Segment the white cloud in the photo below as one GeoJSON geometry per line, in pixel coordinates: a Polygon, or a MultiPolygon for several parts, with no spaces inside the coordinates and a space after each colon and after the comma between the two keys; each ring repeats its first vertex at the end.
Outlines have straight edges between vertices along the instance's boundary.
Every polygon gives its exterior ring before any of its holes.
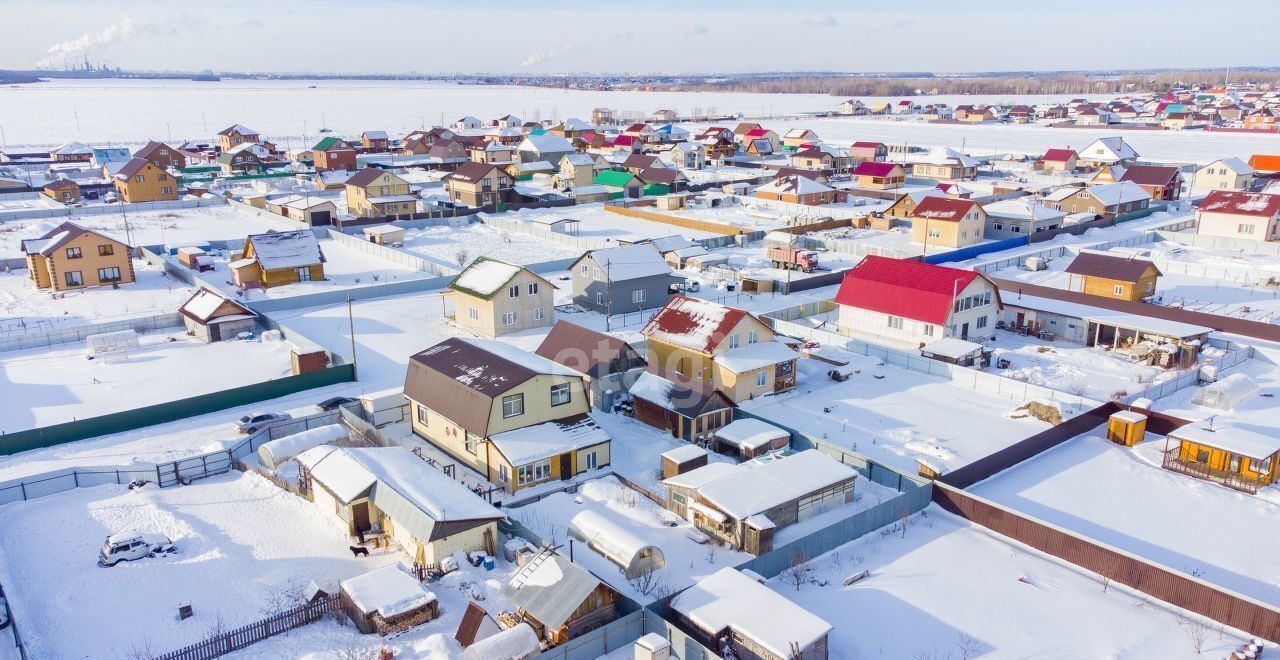
{"type": "Polygon", "coordinates": [[[806,17],[803,21],[804,25],[815,27],[829,27],[836,26],[838,22],[835,17],[830,14],[823,13],[821,14],[816,14],[806,17]]]}
{"type": "Polygon", "coordinates": [[[525,68],[536,66],[555,59],[566,53],[575,49],[575,45],[571,42],[559,46],[537,51],[528,55],[519,66],[525,68]]]}
{"type": "Polygon", "coordinates": [[[704,24],[696,23],[695,24],[689,25],[683,28],[683,34],[687,36],[695,36],[705,34],[709,32],[709,27],[704,24]]]}
{"type": "Polygon", "coordinates": [[[54,44],[47,51],[47,56],[37,63],[37,67],[49,66],[58,63],[67,58],[80,55],[87,52],[92,48],[104,46],[117,42],[130,40],[136,33],[134,22],[130,16],[126,15],[118,21],[95,33],[85,33],[75,39],[54,44]]]}

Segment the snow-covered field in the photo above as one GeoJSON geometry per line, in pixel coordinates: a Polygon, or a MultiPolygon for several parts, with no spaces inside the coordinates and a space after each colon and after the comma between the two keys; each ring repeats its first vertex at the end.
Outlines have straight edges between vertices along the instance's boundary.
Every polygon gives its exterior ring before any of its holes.
{"type": "Polygon", "coordinates": [[[1223,657],[1248,638],[1238,631],[1222,630],[1216,623],[1196,624],[1194,616],[1112,584],[1106,592],[1096,576],[964,521],[932,505],[911,518],[904,535],[892,525],[811,560],[809,577],[819,582],[795,586],[775,577],[768,586],[834,625],[828,642],[830,658],[938,659],[951,658],[1186,658],[1223,657]],[[840,586],[845,578],[865,569],[871,576],[849,587],[840,586]],[[1194,652],[1192,632],[1205,631],[1204,655],[1194,652]]]}
{"type": "Polygon", "coordinates": [[[1101,401],[1110,400],[1114,393],[1121,391],[1134,392],[1177,377],[1186,372],[1174,369],[1165,369],[1129,360],[1120,355],[1064,341],[1047,341],[997,329],[995,342],[985,342],[994,352],[993,364],[986,371],[1010,378],[1101,401]],[[1010,367],[1002,370],[995,366],[995,360],[1000,358],[1009,359],[1010,367]]]}
{"type": "Polygon", "coordinates": [[[289,231],[299,227],[283,219],[274,219],[264,214],[251,213],[229,205],[158,211],[127,211],[125,215],[116,214],[75,216],[67,218],[19,220],[0,224],[0,258],[21,258],[20,240],[40,237],[65,220],[69,220],[87,228],[99,231],[132,245],[170,245],[178,247],[216,240],[243,241],[247,235],[272,230],[289,231]]]}
{"type": "Polygon", "coordinates": [[[576,257],[583,252],[563,244],[540,239],[525,233],[504,231],[481,223],[473,223],[460,227],[430,227],[419,230],[413,229],[406,230],[403,250],[427,259],[454,272],[459,270],[459,259],[466,263],[483,256],[521,265],[576,257]]]}
{"type": "Polygon", "coordinates": [[[974,492],[1012,508],[1273,605],[1280,605],[1280,555],[1266,550],[1280,545],[1280,488],[1268,487],[1255,496],[1160,468],[1166,440],[1156,435],[1130,449],[1110,442],[1099,432],[1072,440],[974,486],[974,492]]]}
{"type": "Polygon", "coordinates": [[[831,382],[825,375],[831,366],[814,360],[801,358],[798,390],[740,404],[753,414],[828,441],[913,474],[919,457],[948,472],[1047,428],[1046,424],[1028,417],[1011,420],[1007,415],[1018,405],[1010,400],[957,386],[949,380],[883,364],[878,358],[849,354],[851,368],[861,370],[842,383],[831,382]]]}
{"type": "MultiPolygon", "coordinates": [[[[399,281],[435,277],[434,273],[421,271],[357,249],[330,239],[322,239],[318,242],[325,259],[324,266],[325,279],[274,286],[264,289],[246,289],[240,299],[250,301],[271,298],[278,298],[399,281]]],[[[240,291],[232,282],[228,256],[212,260],[216,270],[200,274],[205,280],[216,283],[228,294],[239,295],[240,291]]],[[[177,256],[170,256],[172,260],[176,262],[177,256]]]]}
{"type": "Polygon", "coordinates": [[[254,475],[233,472],[180,487],[160,489],[152,485],[133,491],[114,485],[77,490],[0,508],[0,575],[32,657],[63,658],[149,657],[205,639],[219,621],[228,630],[262,618],[273,609],[274,599],[313,580],[334,589],[336,582],[400,559],[399,555],[374,551],[369,558],[354,559],[347,548],[349,541],[333,518],[310,503],[254,475]],[[165,534],[177,544],[178,554],[123,563],[107,569],[97,566],[97,554],[106,536],[128,530],[165,534]],[[195,617],[181,622],[176,613],[179,603],[191,604],[195,617]]]}
{"type": "Polygon", "coordinates": [[[134,317],[174,312],[195,292],[192,287],[165,274],[163,270],[140,260],[134,260],[135,282],[115,288],[95,287],[65,291],[55,298],[49,290],[36,289],[30,279],[29,271],[23,269],[0,273],[0,338],[9,333],[23,334],[43,331],[57,327],[67,327],[121,320],[134,317]]]}
{"type": "Polygon", "coordinates": [[[69,344],[46,348],[0,353],[0,383],[5,394],[0,399],[0,431],[15,432],[204,394],[290,375],[289,342],[236,341],[207,344],[188,337],[182,329],[167,333],[153,333],[140,336],[141,347],[129,349],[127,358],[88,360],[84,344],[69,344]]]}

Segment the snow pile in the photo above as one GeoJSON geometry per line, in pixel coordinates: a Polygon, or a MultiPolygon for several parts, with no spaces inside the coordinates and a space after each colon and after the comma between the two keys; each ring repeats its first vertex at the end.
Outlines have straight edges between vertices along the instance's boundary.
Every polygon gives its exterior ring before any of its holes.
{"type": "Polygon", "coordinates": [[[524,660],[539,654],[541,646],[536,634],[527,623],[522,622],[512,628],[507,629],[476,642],[467,648],[464,654],[464,660],[524,660]]]}
{"type": "Polygon", "coordinates": [[[714,434],[717,439],[733,444],[740,449],[757,449],[780,437],[789,437],[789,432],[760,420],[752,418],[742,418],[734,421],[718,430],[714,434]]]}
{"type": "Polygon", "coordinates": [[[318,446],[335,444],[339,441],[348,438],[347,428],[339,424],[330,424],[301,432],[270,441],[260,446],[258,452],[259,459],[268,469],[274,469],[284,462],[306,451],[318,446]]]}
{"type": "Polygon", "coordinates": [[[425,590],[419,582],[409,574],[403,566],[397,563],[342,581],[339,586],[357,608],[366,613],[378,613],[385,619],[420,608],[436,600],[435,596],[432,592],[425,590]]]}

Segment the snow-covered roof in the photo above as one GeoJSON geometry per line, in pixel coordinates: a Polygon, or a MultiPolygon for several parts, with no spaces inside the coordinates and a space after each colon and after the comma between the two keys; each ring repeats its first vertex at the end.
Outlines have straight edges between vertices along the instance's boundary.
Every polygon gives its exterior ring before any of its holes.
{"type": "Polygon", "coordinates": [[[655,314],[640,332],[646,337],[709,354],[719,345],[728,332],[732,331],[747,314],[745,311],[707,300],[685,296],[674,296],[655,314]]]}
{"type": "Polygon", "coordinates": [[[768,366],[796,359],[798,355],[794,350],[782,343],[769,341],[765,341],[729,350],[713,359],[715,363],[734,373],[742,373],[762,368],[768,366]]]}
{"type": "Polygon", "coordinates": [[[74,155],[79,155],[92,154],[94,149],[80,142],[74,141],[63,144],[54,150],[52,154],[65,156],[74,155]]]}
{"type": "Polygon", "coordinates": [[[1213,162],[1201,168],[1202,170],[1218,166],[1225,166],[1237,175],[1246,175],[1255,173],[1254,169],[1238,157],[1228,157],[1213,162]]]}
{"type": "MultiPolygon", "coordinates": [[[[436,522],[491,519],[501,519],[504,515],[463,485],[415,456],[407,448],[396,447],[350,448],[340,450],[348,453],[378,481],[377,489],[391,488],[436,522]]],[[[374,501],[381,506],[382,492],[376,492],[374,501]]]]}
{"type": "Polygon", "coordinates": [[[734,568],[725,567],[698,582],[675,597],[671,604],[672,608],[700,628],[713,634],[727,628],[759,644],[777,657],[791,657],[791,644],[797,644],[802,651],[825,637],[832,629],[831,625],[767,586],[759,583],[734,568]]]}
{"type": "Polygon", "coordinates": [[[845,480],[856,478],[856,473],[853,468],[837,461],[816,450],[810,449],[788,456],[766,461],[755,460],[740,464],[735,472],[709,482],[697,489],[701,497],[722,511],[740,520],[845,480]]]}
{"type": "Polygon", "coordinates": [[[1103,184],[1083,189],[1108,207],[1151,199],[1150,194],[1139,185],[1129,181],[1123,181],[1115,183],[1103,184]]]}
{"type": "Polygon", "coordinates": [[[1280,451],[1280,434],[1265,434],[1235,426],[1218,424],[1212,429],[1196,424],[1191,424],[1167,433],[1169,438],[1209,446],[1252,458],[1265,459],[1280,451]]]}
{"type": "Polygon", "coordinates": [[[516,149],[523,152],[536,152],[540,154],[551,153],[566,153],[575,151],[573,145],[565,138],[549,132],[538,134],[528,134],[516,149]]]}
{"type": "Polygon", "coordinates": [[[930,343],[920,349],[923,354],[944,357],[956,360],[981,352],[983,345],[954,337],[947,337],[930,343]]]}
{"type": "Polygon", "coordinates": [[[717,480],[737,473],[740,469],[738,464],[722,462],[711,462],[706,465],[675,476],[664,479],[662,483],[666,485],[692,489],[697,489],[707,484],[717,480]]]}
{"type": "MultiPolygon", "coordinates": [[[[180,307],[180,312],[201,322],[207,322],[211,320],[214,313],[225,303],[230,300],[221,294],[206,288],[201,288],[180,307]]],[[[237,309],[239,314],[246,314],[253,317],[254,312],[234,301],[230,301],[237,309]]]]}
{"type": "Polygon", "coordinates": [[[366,235],[376,235],[378,236],[394,234],[398,232],[403,233],[406,229],[390,224],[383,224],[363,228],[362,232],[366,235]]]}
{"type": "Polygon", "coordinates": [[[661,458],[666,458],[676,463],[681,464],[708,455],[708,451],[694,444],[683,444],[660,454],[661,458]]]}
{"type": "Polygon", "coordinates": [[[333,444],[348,437],[347,428],[340,424],[329,424],[279,438],[265,443],[259,448],[259,452],[266,451],[273,461],[278,464],[315,447],[333,444]]]}
{"type": "Polygon", "coordinates": [[[470,264],[449,284],[449,288],[480,296],[488,299],[524,269],[519,266],[492,259],[481,257],[470,264]]]}
{"type": "Polygon", "coordinates": [[[296,231],[278,232],[250,235],[247,241],[252,245],[254,257],[264,270],[295,268],[323,263],[325,259],[315,236],[309,229],[296,231]]]}
{"type": "Polygon", "coordinates": [[[1134,149],[1119,136],[1113,136],[1100,138],[1078,152],[1080,156],[1088,160],[1099,161],[1112,161],[1137,159],[1138,155],[1134,149]]]}
{"type": "Polygon", "coordinates": [[[1072,302],[1024,294],[1015,296],[1002,297],[1002,303],[1007,306],[1018,307],[1082,319],[1156,335],[1183,338],[1193,337],[1213,332],[1209,327],[1121,312],[1072,302]]]}
{"type": "Polygon", "coordinates": [[[611,561],[626,569],[646,548],[661,556],[661,550],[619,523],[595,510],[585,509],[572,516],[568,526],[568,534],[584,542],[611,561]]]}
{"type": "Polygon", "coordinates": [[[775,194],[788,194],[803,195],[828,192],[834,189],[808,177],[799,175],[787,175],[776,179],[760,186],[756,190],[760,192],[775,194]]]}
{"type": "Polygon", "coordinates": [[[373,474],[359,463],[346,451],[333,446],[323,445],[311,448],[296,456],[295,461],[308,470],[313,480],[322,484],[341,502],[348,503],[359,497],[371,488],[376,480],[373,474]]]}
{"type": "Polygon", "coordinates": [[[741,449],[757,449],[766,445],[780,437],[790,437],[789,432],[755,418],[743,418],[734,421],[714,432],[714,436],[718,439],[732,444],[741,449]]]}
{"type": "Polygon", "coordinates": [[[547,422],[495,434],[489,438],[495,447],[515,467],[585,448],[609,442],[609,436],[587,416],[583,415],[577,418],[547,422]]]}
{"type": "Polygon", "coordinates": [[[436,600],[435,594],[427,590],[398,563],[341,581],[340,586],[359,610],[366,613],[377,613],[386,618],[412,611],[436,600]]]}
{"type": "Polygon", "coordinates": [[[1032,197],[1023,197],[1014,199],[1002,200],[983,205],[983,209],[992,217],[1007,218],[1036,221],[1062,219],[1068,214],[1063,211],[1051,209],[1032,197]]]}
{"type": "Polygon", "coordinates": [[[671,274],[671,268],[655,249],[647,245],[633,245],[592,250],[588,254],[605,273],[610,282],[619,282],[654,276],[671,274]]]}
{"type": "Polygon", "coordinates": [[[951,148],[941,148],[939,149],[932,149],[927,156],[919,160],[919,162],[941,165],[957,165],[968,168],[978,166],[980,162],[951,148]]]}
{"type": "Polygon", "coordinates": [[[521,622],[515,626],[501,631],[477,641],[466,648],[463,654],[463,660],[520,660],[533,657],[541,651],[541,643],[531,626],[527,623],[521,622]]]}
{"type": "Polygon", "coordinates": [[[553,548],[546,548],[520,568],[502,589],[502,595],[548,627],[556,629],[563,625],[602,582],[585,569],[556,553],[553,548]]]}

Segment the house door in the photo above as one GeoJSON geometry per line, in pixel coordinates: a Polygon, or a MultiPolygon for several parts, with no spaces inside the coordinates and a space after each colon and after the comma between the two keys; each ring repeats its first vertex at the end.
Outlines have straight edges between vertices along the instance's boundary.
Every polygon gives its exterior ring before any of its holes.
{"type": "Polygon", "coordinates": [[[354,531],[358,532],[371,530],[369,505],[368,501],[363,501],[352,506],[352,522],[354,531]]]}
{"type": "Polygon", "coordinates": [[[961,327],[961,339],[967,339],[969,332],[969,323],[963,323],[961,327]]]}
{"type": "Polygon", "coordinates": [[[1016,328],[1020,328],[1024,325],[1025,321],[1025,312],[1018,312],[1016,318],[1016,328]]]}
{"type": "Polygon", "coordinates": [[[221,341],[221,331],[220,333],[221,324],[216,324],[207,325],[210,342],[217,342],[221,341]]]}
{"type": "Polygon", "coordinates": [[[572,469],[572,454],[565,454],[560,456],[560,475],[562,480],[567,480],[573,478],[572,469]]]}

